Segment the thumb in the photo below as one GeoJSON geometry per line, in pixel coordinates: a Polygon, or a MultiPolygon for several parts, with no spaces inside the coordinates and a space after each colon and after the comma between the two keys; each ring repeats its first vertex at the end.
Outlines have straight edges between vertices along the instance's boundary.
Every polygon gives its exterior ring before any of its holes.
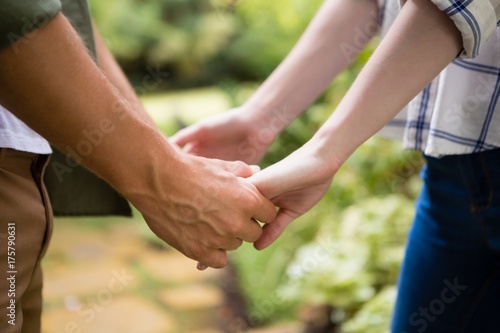
{"type": "Polygon", "coordinates": [[[278,212],[277,216],[273,222],[265,225],[263,228],[263,232],[258,240],[254,242],[254,247],[258,250],[263,250],[274,242],[283,232],[286,228],[296,217],[295,215],[290,212],[286,210],[280,209],[278,212]]]}
{"type": "Polygon", "coordinates": [[[227,252],[223,250],[217,249],[219,250],[213,250],[209,252],[211,253],[206,254],[204,258],[200,260],[199,258],[198,260],[197,269],[199,270],[203,270],[209,267],[216,268],[223,268],[227,265],[228,261],[227,252]]]}
{"type": "Polygon", "coordinates": [[[267,198],[273,198],[280,194],[281,188],[281,184],[284,182],[280,179],[280,175],[272,172],[269,167],[251,175],[248,179],[259,191],[261,194],[267,198]]]}

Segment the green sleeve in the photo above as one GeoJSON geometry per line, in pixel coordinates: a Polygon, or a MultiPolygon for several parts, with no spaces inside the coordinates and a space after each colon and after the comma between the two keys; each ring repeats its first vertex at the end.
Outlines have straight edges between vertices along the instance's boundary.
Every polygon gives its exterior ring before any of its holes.
{"type": "Polygon", "coordinates": [[[54,16],[61,11],[61,0],[0,0],[0,49],[13,44],[23,37],[27,40],[35,34],[32,31],[41,27],[48,23],[54,16]]]}
{"type": "Polygon", "coordinates": [[[96,48],[94,35],[91,17],[87,0],[66,0],[62,2],[62,12],[70,22],[84,43],[88,50],[92,58],[97,62],[96,48]]]}

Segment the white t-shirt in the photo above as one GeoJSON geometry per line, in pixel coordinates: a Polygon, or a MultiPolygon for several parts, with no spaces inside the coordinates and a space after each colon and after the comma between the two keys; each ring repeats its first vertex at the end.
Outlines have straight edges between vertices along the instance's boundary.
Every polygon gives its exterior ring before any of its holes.
{"type": "Polygon", "coordinates": [[[50,145],[45,139],[30,128],[6,109],[0,105],[0,148],[9,148],[21,151],[39,154],[50,154],[52,151],[50,145]]]}

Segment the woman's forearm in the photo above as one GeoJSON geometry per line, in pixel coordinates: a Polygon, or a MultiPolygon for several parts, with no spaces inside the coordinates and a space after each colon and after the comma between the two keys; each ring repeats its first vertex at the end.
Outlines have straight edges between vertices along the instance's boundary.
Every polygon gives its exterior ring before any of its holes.
{"type": "MultiPolygon", "coordinates": [[[[281,64],[245,104],[245,108],[258,117],[271,117],[277,112],[286,112],[287,123],[282,123],[282,129],[297,116],[305,110],[324,90],[334,77],[348,65],[377,31],[377,5],[375,0],[326,0],[297,44],[281,64]]],[[[283,114],[280,118],[284,119],[283,114]]]]}
{"type": "Polygon", "coordinates": [[[408,0],[401,10],[400,14],[386,37],[379,46],[331,117],[312,139],[313,145],[321,157],[335,169],[349,157],[357,147],[383,127],[442,70],[453,60],[462,48],[461,34],[449,17],[428,0],[408,0]]]}

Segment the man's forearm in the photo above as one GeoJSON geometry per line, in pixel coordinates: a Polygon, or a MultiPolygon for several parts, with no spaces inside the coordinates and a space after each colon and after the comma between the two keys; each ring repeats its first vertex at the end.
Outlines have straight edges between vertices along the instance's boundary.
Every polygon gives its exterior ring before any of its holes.
{"type": "MultiPolygon", "coordinates": [[[[154,175],[154,171],[144,169],[155,164],[150,161],[157,155],[169,156],[169,151],[173,151],[158,130],[132,110],[132,106],[122,97],[92,60],[78,36],[64,16],[60,14],[39,30],[36,37],[19,46],[16,55],[13,48],[6,48],[0,51],[0,64],[1,68],[0,83],[0,103],[57,147],[66,152],[77,152],[82,164],[105,179],[122,192],[140,189],[139,182],[143,180],[128,175],[154,175]],[[94,133],[97,139],[89,142],[88,137],[94,133]],[[126,140],[133,136],[134,140],[126,140]]],[[[168,168],[168,163],[164,163],[163,167],[168,168]]]]}
{"type": "Polygon", "coordinates": [[[118,89],[121,94],[130,104],[135,112],[147,122],[154,125],[154,122],[144,109],[136,93],[111,53],[105,44],[96,26],[94,24],[94,32],[99,66],[105,74],[109,81],[118,89]]]}
{"type": "MultiPolygon", "coordinates": [[[[377,31],[378,27],[377,18],[377,5],[375,0],[326,0],[297,44],[287,57],[265,82],[260,87],[252,97],[245,103],[245,107],[255,113],[260,117],[270,117],[275,112],[286,110],[288,117],[290,121],[304,111],[324,90],[335,76],[347,67],[347,66],[377,31]]],[[[289,124],[282,124],[283,128],[289,124]]]]}
{"type": "Polygon", "coordinates": [[[331,117],[312,139],[314,147],[319,147],[318,155],[327,159],[327,164],[337,167],[362,143],[384,126],[442,70],[453,60],[462,48],[461,34],[449,17],[428,0],[408,0],[401,10],[400,14],[388,34],[377,49],[331,117]]]}

